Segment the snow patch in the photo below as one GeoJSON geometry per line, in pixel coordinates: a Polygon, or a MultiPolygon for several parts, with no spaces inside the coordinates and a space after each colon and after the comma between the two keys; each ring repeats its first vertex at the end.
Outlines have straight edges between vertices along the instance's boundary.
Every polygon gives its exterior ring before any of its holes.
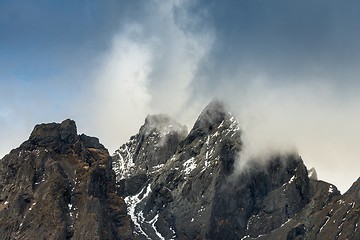
{"type": "Polygon", "coordinates": [[[116,151],[115,156],[116,154],[119,158],[118,160],[113,162],[112,167],[116,174],[116,178],[117,182],[130,176],[135,164],[134,165],[133,159],[133,155],[129,149],[128,144],[131,144],[131,142],[127,142],[129,143],[123,145],[120,149],[116,151]]]}
{"type": "Polygon", "coordinates": [[[152,169],[153,169],[152,173],[155,173],[160,171],[164,166],[164,164],[158,164],[160,165],[153,166],[152,169]]]}
{"type": "Polygon", "coordinates": [[[221,128],[223,126],[224,122],[224,120],[223,120],[218,127],[219,128],[221,128]]]}
{"type": "Polygon", "coordinates": [[[289,184],[293,182],[295,178],[295,174],[294,177],[293,175],[291,179],[290,179],[288,183],[289,183],[289,184]]]}
{"type": "MultiPolygon", "coordinates": [[[[291,184],[295,179],[296,177],[294,174],[287,183],[286,181],[282,186],[283,187],[287,185],[287,184],[291,184]]],[[[282,190],[284,191],[287,189],[282,190]]]]}
{"type": "Polygon", "coordinates": [[[194,163],[195,158],[193,157],[183,163],[183,165],[185,169],[183,170],[185,173],[185,175],[189,175],[196,167],[197,166],[195,162],[194,163]]]}
{"type": "Polygon", "coordinates": [[[201,212],[205,210],[205,208],[206,207],[202,206],[201,207],[198,211],[198,213],[201,212]]]}
{"type": "Polygon", "coordinates": [[[176,234],[175,230],[171,227],[170,226],[170,230],[173,234],[173,236],[169,239],[171,240],[175,240],[176,238],[176,234]]]}
{"type": "Polygon", "coordinates": [[[240,125],[237,119],[233,116],[231,116],[230,121],[230,126],[226,129],[224,130],[225,134],[226,137],[228,135],[231,134],[230,137],[234,137],[240,130],[240,125]]]}
{"type": "Polygon", "coordinates": [[[159,214],[157,214],[153,219],[148,222],[150,224],[151,224],[152,227],[155,232],[155,233],[161,240],[165,240],[165,239],[158,231],[155,225],[158,220],[159,216],[159,214]]]}
{"type": "Polygon", "coordinates": [[[135,226],[135,229],[142,234],[148,239],[150,239],[149,237],[142,228],[141,223],[145,220],[141,211],[138,217],[135,213],[135,211],[139,203],[140,203],[150,194],[151,190],[151,186],[150,184],[145,188],[145,187],[137,194],[133,196],[129,196],[124,198],[125,203],[126,203],[128,208],[127,211],[131,218],[135,226]]]}
{"type": "Polygon", "coordinates": [[[333,193],[334,190],[333,185],[330,185],[328,191],[329,193],[333,193]]]}
{"type": "Polygon", "coordinates": [[[319,234],[321,232],[326,225],[330,219],[330,217],[328,216],[325,217],[327,218],[325,222],[321,227],[319,231],[319,234]]]}
{"type": "Polygon", "coordinates": [[[210,136],[208,136],[205,144],[208,145],[210,144],[210,136]]]}
{"type": "Polygon", "coordinates": [[[247,235],[243,237],[239,240],[245,240],[246,238],[250,238],[250,235],[247,235]]]}
{"type": "Polygon", "coordinates": [[[36,204],[36,202],[32,204],[32,206],[27,210],[31,211],[33,206],[37,205],[36,204]]]}
{"type": "Polygon", "coordinates": [[[291,221],[291,219],[289,219],[281,225],[280,228],[287,224],[287,223],[291,221]]]}

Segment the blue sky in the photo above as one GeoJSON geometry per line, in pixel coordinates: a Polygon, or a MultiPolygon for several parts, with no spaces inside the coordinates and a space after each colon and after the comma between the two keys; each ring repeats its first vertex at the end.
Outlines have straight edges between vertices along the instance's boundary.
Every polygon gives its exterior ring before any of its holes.
{"type": "Polygon", "coordinates": [[[138,130],[147,114],[163,112],[171,115],[190,127],[201,110],[213,97],[223,99],[238,116],[245,132],[250,154],[258,154],[274,149],[298,149],[308,167],[316,166],[320,178],[335,183],[344,192],[358,176],[360,148],[359,142],[360,102],[359,92],[360,88],[360,32],[357,26],[360,21],[360,4],[356,1],[293,1],[225,0],[123,1],[44,1],[0,0],[0,156],[4,155],[27,138],[35,124],[43,122],[59,122],[66,118],[76,119],[79,131],[98,137],[112,152],[138,130]]]}

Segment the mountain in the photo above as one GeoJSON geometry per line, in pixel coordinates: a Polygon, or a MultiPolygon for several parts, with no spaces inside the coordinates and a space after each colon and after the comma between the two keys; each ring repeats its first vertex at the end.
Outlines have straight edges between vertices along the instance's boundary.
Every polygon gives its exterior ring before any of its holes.
{"type": "Polygon", "coordinates": [[[127,214],[127,208],[123,199],[116,194],[115,181],[115,175],[111,168],[111,158],[108,152],[97,138],[77,134],[75,122],[71,120],[65,120],[60,124],[54,123],[37,125],[32,132],[30,138],[3,158],[0,162],[0,231],[1,239],[133,239],[131,220],[127,214]]]}
{"type": "Polygon", "coordinates": [[[358,228],[359,218],[359,179],[347,193],[341,195],[334,185],[317,180],[315,170],[308,171],[299,155],[295,153],[284,155],[276,154],[269,156],[267,161],[252,161],[240,172],[236,165],[241,161],[243,145],[239,123],[233,115],[229,113],[221,102],[213,101],[203,111],[188,134],[180,124],[163,115],[149,116],[137,134],[119,148],[113,157],[113,168],[117,175],[118,194],[124,197],[130,215],[135,226],[135,235],[140,239],[360,239],[358,228]]]}
{"type": "Polygon", "coordinates": [[[245,162],[243,152],[246,147],[241,140],[242,132],[238,121],[220,101],[212,101],[201,113],[190,131],[184,126],[168,116],[163,114],[148,116],[137,134],[133,136],[111,156],[97,138],[77,134],[75,122],[71,120],[61,122],[36,125],[28,140],[5,156],[0,162],[0,234],[3,239],[283,239],[360,239],[359,225],[360,177],[345,194],[341,195],[334,185],[318,180],[314,169],[308,170],[297,153],[268,155],[266,160],[255,158],[245,162]]]}

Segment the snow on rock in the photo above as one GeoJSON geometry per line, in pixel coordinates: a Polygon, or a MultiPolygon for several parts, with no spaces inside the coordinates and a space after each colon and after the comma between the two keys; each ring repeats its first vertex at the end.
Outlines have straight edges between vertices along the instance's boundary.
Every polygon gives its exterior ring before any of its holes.
{"type": "Polygon", "coordinates": [[[161,171],[161,170],[164,166],[166,164],[158,164],[160,165],[153,166],[152,169],[153,169],[152,173],[155,173],[161,171]]]}
{"type": "Polygon", "coordinates": [[[230,124],[229,127],[224,130],[225,136],[230,135],[230,137],[234,137],[240,130],[240,125],[237,119],[233,116],[231,116],[229,120],[230,120],[230,124]]]}
{"type": "Polygon", "coordinates": [[[317,173],[314,167],[313,167],[308,171],[308,175],[309,179],[314,180],[318,180],[317,173]]]}
{"type": "Polygon", "coordinates": [[[294,177],[293,175],[291,179],[290,179],[288,183],[289,183],[289,184],[293,182],[295,178],[295,174],[294,177]]]}
{"type": "Polygon", "coordinates": [[[319,231],[320,233],[326,225],[330,219],[330,217],[328,216],[326,216],[326,221],[325,222],[321,227],[319,231]]]}
{"type": "Polygon", "coordinates": [[[132,152],[128,149],[128,144],[124,144],[120,149],[115,152],[115,156],[119,156],[117,161],[113,161],[112,166],[116,174],[117,182],[130,176],[132,171],[134,167],[133,156],[132,152]]]}
{"type": "Polygon", "coordinates": [[[149,225],[150,223],[155,233],[161,240],[165,240],[165,239],[158,231],[155,225],[158,220],[159,216],[159,214],[157,214],[152,220],[148,221],[149,225]]]}
{"type": "Polygon", "coordinates": [[[185,173],[185,175],[189,175],[196,167],[197,166],[195,162],[195,158],[193,157],[183,163],[183,165],[185,169],[183,170],[185,173]]]}
{"type": "Polygon", "coordinates": [[[239,240],[244,240],[251,237],[249,236],[251,235],[247,235],[243,237],[239,240]]]}
{"type": "MultiPolygon", "coordinates": [[[[292,183],[296,178],[296,177],[294,174],[287,183],[286,181],[282,186],[283,187],[287,185],[292,183]]],[[[285,188],[284,191],[286,190],[285,188]]]]}
{"type": "Polygon", "coordinates": [[[176,238],[176,233],[172,227],[170,227],[170,230],[173,234],[172,238],[169,239],[171,240],[175,240],[176,238]]]}
{"type": "Polygon", "coordinates": [[[287,221],[283,223],[280,227],[282,227],[291,221],[291,219],[288,219],[287,221]]]}
{"type": "Polygon", "coordinates": [[[30,208],[27,210],[31,211],[33,207],[34,205],[35,207],[36,203],[35,201],[30,208]]]}
{"type": "Polygon", "coordinates": [[[143,189],[137,194],[133,196],[129,196],[124,198],[124,200],[128,207],[128,213],[130,216],[135,226],[135,230],[139,233],[143,234],[146,238],[150,239],[148,235],[146,233],[142,228],[141,223],[144,222],[144,218],[142,214],[143,213],[137,215],[135,212],[139,204],[140,203],[150,194],[151,190],[151,185],[149,185],[143,189]]]}

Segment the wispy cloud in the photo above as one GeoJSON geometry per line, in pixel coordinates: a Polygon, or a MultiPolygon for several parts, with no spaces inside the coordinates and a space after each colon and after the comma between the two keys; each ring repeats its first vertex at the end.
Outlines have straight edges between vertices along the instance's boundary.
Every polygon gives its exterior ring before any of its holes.
{"type": "MultiPolygon", "coordinates": [[[[113,150],[135,133],[143,122],[147,114],[164,112],[185,121],[193,121],[194,108],[187,104],[193,92],[190,85],[195,78],[199,65],[207,56],[213,41],[212,31],[195,32],[183,27],[195,23],[197,17],[188,15],[184,9],[188,1],[150,1],[147,6],[148,12],[141,20],[126,22],[120,32],[117,33],[113,40],[112,46],[109,51],[100,58],[100,65],[93,73],[94,78],[90,89],[92,93],[91,106],[97,110],[92,122],[93,129],[110,149],[113,150]]],[[[199,112],[198,105],[194,104],[195,108],[199,112]]]]}
{"type": "Polygon", "coordinates": [[[271,80],[264,76],[253,79],[250,84],[244,85],[231,81],[226,88],[226,94],[221,91],[215,94],[221,98],[226,100],[239,117],[243,131],[244,151],[241,155],[240,161],[245,161],[254,157],[263,158],[272,153],[283,153],[297,151],[302,157],[308,167],[315,167],[318,171],[319,178],[330,182],[336,181],[337,186],[343,191],[349,188],[351,184],[358,176],[357,157],[360,153],[360,143],[356,139],[360,132],[360,128],[356,125],[360,120],[360,100],[358,96],[349,96],[340,100],[337,90],[332,84],[321,81],[314,83],[308,83],[277,86],[273,85],[271,80]]]}
{"type": "Polygon", "coordinates": [[[357,165],[360,147],[356,138],[359,134],[359,69],[357,65],[360,59],[358,26],[360,6],[355,0],[340,4],[336,1],[300,1],[296,3],[283,1],[272,1],[268,3],[256,1],[175,0],[171,1],[110,1],[101,4],[85,3],[40,4],[30,10],[26,7],[18,7],[16,0],[1,5],[0,24],[3,36],[0,40],[0,141],[0,156],[6,153],[26,139],[35,123],[59,121],[69,117],[76,119],[80,132],[99,137],[111,152],[137,131],[147,114],[166,113],[190,127],[205,105],[214,97],[224,100],[240,118],[249,154],[256,154],[273,149],[277,151],[296,147],[308,166],[316,166],[320,178],[334,182],[344,191],[358,175],[359,169],[357,165]]]}

